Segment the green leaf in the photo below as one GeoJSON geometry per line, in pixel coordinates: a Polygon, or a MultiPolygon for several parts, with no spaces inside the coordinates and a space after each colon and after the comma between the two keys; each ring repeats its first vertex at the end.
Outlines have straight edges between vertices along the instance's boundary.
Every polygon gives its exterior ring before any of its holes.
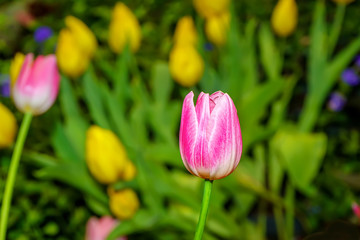
{"type": "Polygon", "coordinates": [[[282,60],[279,52],[276,46],[275,40],[269,25],[267,24],[262,24],[260,28],[259,35],[260,58],[263,66],[268,78],[271,80],[276,80],[280,78],[282,67],[282,60]]]}
{"type": "Polygon", "coordinates": [[[327,47],[327,38],[325,16],[325,5],[324,1],[317,1],[314,13],[313,22],[311,29],[311,43],[309,51],[308,70],[308,78],[310,94],[316,94],[322,84],[326,81],[325,77],[325,72],[327,61],[328,56],[327,47]]]}
{"type": "Polygon", "coordinates": [[[85,74],[83,78],[83,84],[85,99],[89,109],[92,117],[96,124],[103,128],[110,129],[110,126],[106,116],[105,110],[103,104],[101,93],[101,89],[99,88],[99,84],[95,81],[93,72],[91,70],[91,66],[88,71],[85,74]]]}
{"type": "Polygon", "coordinates": [[[312,181],[317,175],[326,152],[327,138],[325,134],[321,133],[303,133],[281,130],[275,136],[273,142],[276,152],[282,163],[288,172],[291,180],[295,186],[304,191],[308,190],[312,181]]]}
{"type": "Polygon", "coordinates": [[[172,79],[169,71],[168,64],[164,62],[158,62],[153,65],[151,80],[152,78],[152,91],[154,95],[155,101],[156,102],[160,103],[165,104],[170,100],[171,95],[174,85],[174,83],[172,79]]]}

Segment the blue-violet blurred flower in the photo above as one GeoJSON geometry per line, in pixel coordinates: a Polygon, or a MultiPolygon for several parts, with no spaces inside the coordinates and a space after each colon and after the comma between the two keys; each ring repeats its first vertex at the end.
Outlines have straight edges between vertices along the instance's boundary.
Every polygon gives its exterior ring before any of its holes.
{"type": "Polygon", "coordinates": [[[355,58],[355,64],[359,69],[360,67],[360,55],[357,55],[355,58]]]}
{"type": "Polygon", "coordinates": [[[342,81],[347,84],[351,86],[355,86],[359,84],[360,83],[360,79],[356,72],[352,69],[346,69],[342,72],[341,77],[342,81]]]}
{"type": "Polygon", "coordinates": [[[208,42],[204,44],[204,49],[207,51],[211,51],[215,48],[214,47],[211,43],[208,42]]]}
{"type": "Polygon", "coordinates": [[[41,26],[37,28],[34,33],[34,39],[37,43],[41,43],[45,41],[53,35],[53,32],[51,28],[47,26],[41,26]]]}
{"type": "Polygon", "coordinates": [[[10,97],[11,90],[10,87],[10,78],[8,74],[1,74],[0,77],[0,95],[4,97],[10,97]]]}
{"type": "Polygon", "coordinates": [[[333,111],[336,112],[338,112],[342,110],[346,102],[346,100],[345,98],[342,94],[337,92],[333,92],[330,96],[330,98],[328,102],[328,108],[333,111]]]}

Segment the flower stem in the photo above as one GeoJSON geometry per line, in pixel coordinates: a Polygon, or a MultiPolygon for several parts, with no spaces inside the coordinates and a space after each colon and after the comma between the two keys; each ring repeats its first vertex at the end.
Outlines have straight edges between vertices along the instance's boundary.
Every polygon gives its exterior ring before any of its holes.
{"type": "Polygon", "coordinates": [[[2,201],[1,211],[0,226],[0,240],[5,240],[6,236],[7,225],[9,212],[10,209],[13,190],[16,176],[19,163],[24,144],[32,118],[32,113],[26,113],[22,122],[15,146],[12,156],[10,165],[8,175],[6,182],[4,193],[2,201]]]}
{"type": "Polygon", "coordinates": [[[194,240],[201,240],[203,234],[207,216],[209,205],[212,187],[213,180],[211,180],[205,179],[204,189],[203,194],[203,199],[200,213],[199,220],[197,226],[194,240]]]}

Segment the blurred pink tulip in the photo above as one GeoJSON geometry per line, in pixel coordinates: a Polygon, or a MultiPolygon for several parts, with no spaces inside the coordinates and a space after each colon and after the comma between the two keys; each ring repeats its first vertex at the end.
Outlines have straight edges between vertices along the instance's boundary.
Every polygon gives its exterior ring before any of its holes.
{"type": "Polygon", "coordinates": [[[211,95],[201,92],[195,107],[193,100],[194,95],[192,91],[185,97],[182,111],[179,140],[180,144],[180,151],[183,162],[188,171],[195,175],[205,179],[214,180],[224,178],[234,171],[240,160],[242,149],[242,142],[241,131],[236,109],[232,100],[228,94],[218,91],[211,95]]]}
{"type": "MultiPolygon", "coordinates": [[[[86,233],[85,240],[106,240],[107,237],[110,233],[117,225],[119,223],[118,220],[111,218],[113,217],[107,216],[105,216],[99,219],[95,217],[92,217],[88,220],[86,228],[86,233]]],[[[116,238],[116,240],[125,240],[128,238],[124,237],[119,237],[121,238],[116,238]]]]}
{"type": "Polygon", "coordinates": [[[35,115],[41,114],[48,110],[53,104],[56,99],[59,90],[60,76],[56,63],[56,59],[55,55],[39,56],[33,62],[33,54],[28,54],[26,56],[19,75],[12,90],[12,96],[18,109],[23,112],[29,112],[35,115]]]}
{"type": "Polygon", "coordinates": [[[352,209],[357,218],[360,220],[360,206],[355,202],[353,202],[352,205],[352,209]]]}

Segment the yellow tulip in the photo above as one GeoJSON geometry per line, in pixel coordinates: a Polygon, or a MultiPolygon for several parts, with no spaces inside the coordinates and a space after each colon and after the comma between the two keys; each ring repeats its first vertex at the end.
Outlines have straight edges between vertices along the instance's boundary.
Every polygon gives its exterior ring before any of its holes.
{"type": "Polygon", "coordinates": [[[224,44],[226,42],[227,32],[229,28],[230,17],[230,13],[228,12],[224,12],[223,14],[211,17],[206,20],[205,31],[207,36],[210,41],[219,46],[224,44]]]}
{"type": "Polygon", "coordinates": [[[298,12],[297,5],[295,0],[279,0],[273,11],[271,19],[272,28],[278,36],[285,37],[289,36],[295,29],[297,24],[298,18],[298,12]]]}
{"type": "Polygon", "coordinates": [[[72,16],[68,16],[65,20],[66,28],[61,30],[59,35],[57,47],[56,52],[59,68],[67,75],[74,78],[78,77],[87,69],[90,59],[92,58],[97,47],[97,43],[96,39],[94,35],[88,27],[80,20],[72,16]]]}
{"type": "Polygon", "coordinates": [[[181,85],[185,87],[189,87],[193,86],[198,83],[203,74],[204,68],[204,64],[203,60],[200,55],[197,51],[195,47],[190,45],[178,45],[180,46],[175,45],[175,46],[170,53],[169,64],[170,72],[174,79],[181,85]]]}
{"type": "Polygon", "coordinates": [[[72,16],[67,16],[65,19],[65,23],[67,27],[73,36],[77,46],[81,49],[81,51],[85,54],[90,58],[91,58],[96,50],[97,46],[97,42],[96,38],[90,29],[80,20],[79,19],[72,16]]]}
{"type": "Polygon", "coordinates": [[[109,28],[109,45],[112,50],[116,53],[121,53],[128,43],[132,52],[136,52],[139,49],[141,41],[141,30],[140,26],[136,17],[126,5],[120,2],[115,5],[112,15],[112,19],[109,28]]]}
{"type": "Polygon", "coordinates": [[[12,145],[14,141],[17,130],[17,125],[16,120],[14,116],[10,110],[4,105],[1,102],[0,105],[0,148],[8,147],[12,145]]]}
{"type": "Polygon", "coordinates": [[[88,129],[86,136],[86,161],[89,169],[92,175],[100,182],[104,184],[108,184],[113,183],[119,180],[130,180],[135,176],[136,170],[128,158],[124,147],[118,138],[114,133],[109,130],[103,129],[98,126],[94,125],[88,129]]]}
{"type": "Polygon", "coordinates": [[[212,17],[212,16],[220,14],[224,12],[228,11],[230,0],[193,0],[193,3],[195,8],[200,15],[206,18],[212,17]]]}
{"type": "Polygon", "coordinates": [[[117,191],[112,190],[114,189],[110,189],[108,190],[109,198],[109,203],[111,212],[119,219],[122,220],[129,219],[135,214],[138,209],[140,204],[138,198],[136,194],[133,190],[129,189],[125,189],[117,191]]]}
{"type": "Polygon", "coordinates": [[[348,4],[356,0],[332,0],[335,2],[339,4],[348,4]]]}
{"type": "Polygon", "coordinates": [[[25,57],[25,55],[21,53],[16,53],[14,58],[11,62],[10,68],[10,72],[11,86],[13,86],[16,81],[19,74],[21,70],[25,57]]]}
{"type": "Polygon", "coordinates": [[[68,76],[75,78],[80,76],[87,68],[89,64],[90,59],[84,54],[78,46],[73,34],[67,29],[62,29],[59,35],[57,48],[56,53],[59,68],[68,76]]]}
{"type": "Polygon", "coordinates": [[[177,24],[176,27],[174,35],[174,43],[178,45],[181,44],[190,44],[195,46],[197,42],[197,34],[195,26],[192,17],[188,16],[185,16],[180,19],[177,24]]]}

